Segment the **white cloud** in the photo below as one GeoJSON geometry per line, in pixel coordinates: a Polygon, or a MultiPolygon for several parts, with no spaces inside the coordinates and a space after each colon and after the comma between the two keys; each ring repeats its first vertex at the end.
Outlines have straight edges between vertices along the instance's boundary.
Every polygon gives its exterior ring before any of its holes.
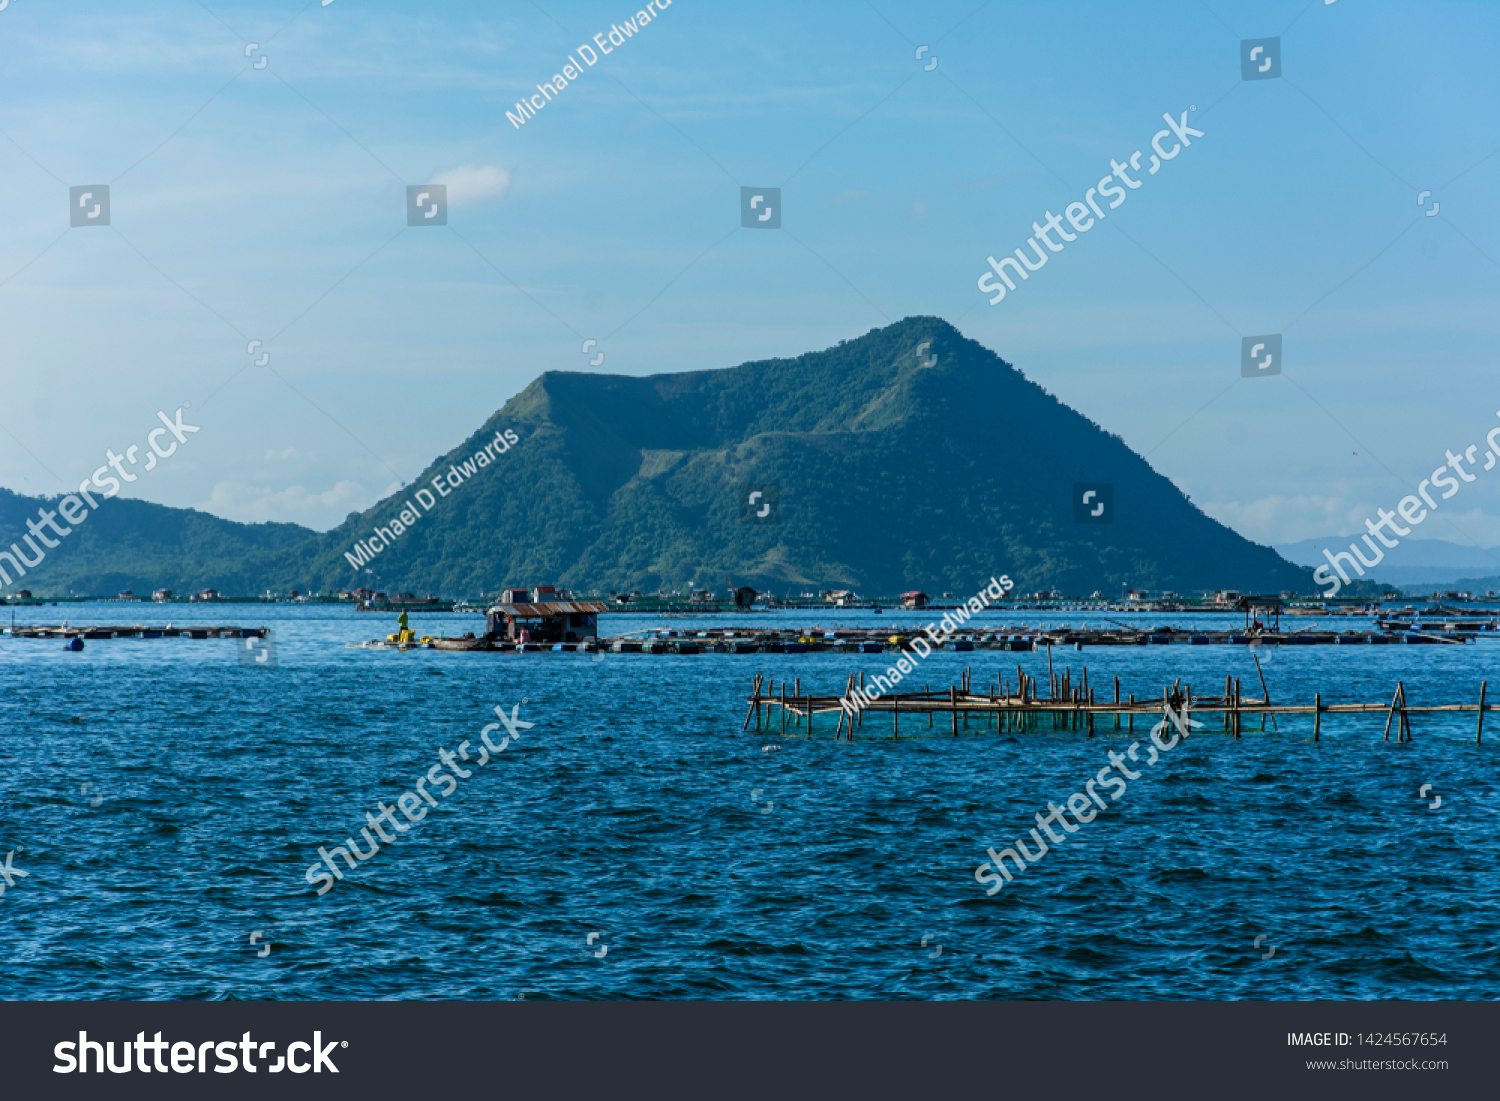
{"type": "MultiPolygon", "coordinates": [[[[1316,495],[1283,496],[1273,495],[1249,502],[1223,501],[1201,504],[1202,511],[1250,540],[1265,545],[1291,544],[1307,539],[1363,533],[1367,520],[1377,520],[1379,508],[1392,509],[1397,497],[1376,504],[1360,503],[1344,497],[1316,495]]],[[[1423,524],[1411,526],[1411,535],[1402,539],[1440,539],[1465,545],[1500,546],[1500,520],[1478,508],[1465,511],[1429,512],[1423,524]]]]}
{"type": "Polygon", "coordinates": [[[1199,505],[1205,513],[1252,541],[1266,545],[1295,542],[1305,539],[1363,529],[1365,516],[1374,514],[1372,509],[1340,497],[1317,495],[1282,496],[1274,495],[1248,502],[1232,501],[1205,502],[1199,505]]]}
{"type": "Polygon", "coordinates": [[[509,173],[505,170],[494,166],[482,166],[468,165],[441,172],[434,176],[430,182],[447,185],[448,191],[449,206],[459,206],[502,197],[508,189],[510,181],[509,173]]]}
{"type": "Polygon", "coordinates": [[[226,481],[215,484],[209,500],[194,507],[225,519],[246,523],[273,521],[299,523],[322,531],[340,524],[349,511],[362,511],[374,503],[361,483],[344,480],[325,491],[316,493],[299,484],[277,491],[267,487],[226,481]]]}
{"type": "Polygon", "coordinates": [[[296,455],[296,449],[292,446],[282,451],[266,450],[265,457],[266,461],[277,460],[286,460],[290,459],[296,455]]]}

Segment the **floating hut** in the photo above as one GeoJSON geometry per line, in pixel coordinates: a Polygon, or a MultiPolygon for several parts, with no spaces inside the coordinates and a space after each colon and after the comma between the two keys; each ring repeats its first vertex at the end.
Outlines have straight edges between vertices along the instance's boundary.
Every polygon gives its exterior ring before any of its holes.
{"type": "MultiPolygon", "coordinates": [[[[488,609],[486,637],[493,640],[504,636],[509,642],[542,645],[592,643],[598,636],[598,614],[611,610],[606,602],[572,601],[566,591],[559,592],[554,586],[539,586],[527,601],[503,601],[488,609]]],[[[526,593],[526,590],[506,589],[502,594],[513,597],[526,593]]]]}

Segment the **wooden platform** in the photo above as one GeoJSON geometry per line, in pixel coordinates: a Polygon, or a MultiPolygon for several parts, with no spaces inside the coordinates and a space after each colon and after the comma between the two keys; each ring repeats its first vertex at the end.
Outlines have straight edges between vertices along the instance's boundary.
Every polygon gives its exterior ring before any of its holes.
{"type": "Polygon", "coordinates": [[[1263,731],[1267,717],[1311,715],[1313,740],[1320,740],[1324,714],[1384,714],[1384,741],[1396,722],[1397,742],[1412,740],[1412,715],[1467,712],[1476,714],[1475,741],[1480,744],[1485,714],[1500,706],[1487,701],[1487,680],[1479,684],[1476,703],[1413,705],[1408,702],[1403,682],[1399,680],[1389,703],[1323,703],[1320,691],[1310,704],[1272,704],[1262,678],[1263,697],[1243,696],[1240,679],[1227,676],[1220,696],[1197,695],[1179,680],[1164,688],[1159,698],[1122,697],[1119,677],[1114,678],[1112,696],[1100,703],[1084,669],[1078,685],[1072,684],[1070,672],[1049,675],[1045,695],[1039,694],[1039,681],[1017,667],[1013,686],[1001,675],[981,691],[972,690],[970,670],[957,687],[882,694],[872,702],[864,702],[855,690],[861,686],[851,674],[842,695],[802,695],[800,677],[790,687],[755,676],[742,729],[773,730],[787,733],[788,720],[810,736],[817,716],[838,713],[835,738],[862,735],[866,716],[882,714],[891,716],[890,737],[899,739],[905,715],[909,734],[937,733],[939,719],[954,737],[973,720],[982,720],[986,730],[1021,732],[1046,729],[1085,731],[1091,738],[1107,719],[1112,730],[1135,731],[1136,716],[1143,717],[1145,732],[1159,722],[1168,708],[1183,719],[1217,716],[1219,726],[1237,739],[1256,716],[1263,731]]]}
{"type": "Polygon", "coordinates": [[[141,639],[174,638],[207,639],[265,638],[270,632],[269,628],[262,627],[198,626],[176,627],[136,626],[18,626],[0,630],[0,634],[19,639],[57,639],[70,640],[76,638],[92,641],[97,640],[134,638],[141,639]]]}

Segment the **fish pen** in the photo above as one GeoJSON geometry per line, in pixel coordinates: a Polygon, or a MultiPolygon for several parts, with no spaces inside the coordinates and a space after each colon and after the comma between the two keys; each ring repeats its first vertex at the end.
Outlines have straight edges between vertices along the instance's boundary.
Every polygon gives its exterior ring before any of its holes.
{"type": "Polygon", "coordinates": [[[1017,666],[1013,683],[1003,673],[979,690],[974,689],[971,669],[965,669],[959,684],[945,689],[865,694],[863,675],[850,674],[842,695],[803,695],[801,680],[769,682],[763,674],[754,677],[742,730],[796,732],[811,735],[818,717],[837,715],[834,739],[865,736],[865,717],[875,714],[890,715],[889,737],[900,739],[905,716],[908,736],[957,735],[974,724],[999,733],[1051,730],[1083,731],[1091,738],[1100,730],[1135,732],[1136,716],[1143,716],[1148,731],[1168,709],[1179,717],[1183,730],[1191,718],[1217,716],[1222,730],[1236,739],[1258,718],[1259,731],[1279,716],[1312,716],[1312,741],[1320,741],[1324,715],[1384,714],[1383,740],[1390,741],[1394,725],[1397,742],[1411,742],[1413,715],[1469,712],[1475,714],[1474,741],[1481,744],[1485,715],[1500,706],[1487,701],[1487,680],[1480,683],[1475,703],[1415,705],[1408,702],[1404,682],[1398,680],[1389,703],[1325,703],[1318,691],[1310,704],[1271,703],[1262,678],[1263,697],[1243,695],[1240,678],[1226,675],[1221,695],[1200,695],[1179,679],[1153,697],[1122,696],[1120,677],[1113,678],[1112,692],[1100,701],[1084,667],[1076,684],[1069,669],[1051,675],[1043,683],[1017,666]]]}

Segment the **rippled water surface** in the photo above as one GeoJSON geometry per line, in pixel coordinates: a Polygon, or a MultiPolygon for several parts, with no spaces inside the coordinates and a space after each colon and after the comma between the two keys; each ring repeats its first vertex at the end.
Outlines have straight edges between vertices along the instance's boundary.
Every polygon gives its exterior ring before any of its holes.
{"type": "MultiPolygon", "coordinates": [[[[71,654],[55,641],[0,638],[0,853],[22,872],[0,897],[0,997],[51,998],[1494,998],[1500,990],[1497,920],[1497,719],[1476,746],[1473,715],[1416,718],[1412,743],[1382,742],[1383,716],[1327,717],[1317,745],[1306,717],[1232,741],[1215,718],[1131,783],[1127,795],[991,898],[973,878],[987,846],[1009,846],[1134,740],[1126,731],[997,733],[976,722],[958,737],[905,720],[895,742],[886,716],[868,718],[857,741],[833,741],[834,717],[823,717],[811,737],[741,729],[753,673],[832,695],[852,672],[883,672],[880,655],[521,655],[367,651],[344,645],[395,629],[392,620],[337,607],[104,605],[20,609],[17,622],[226,623],[276,629],[277,667],[241,667],[230,641],[110,640],[71,654]],[[357,831],[468,739],[471,777],[320,898],[304,876],[319,854],[357,831]],[[478,768],[482,729],[516,705],[533,726],[478,768]]],[[[1482,679],[1500,682],[1500,641],[1463,646],[1284,647],[1264,669],[1275,702],[1388,701],[1399,677],[1414,703],[1475,702],[1482,679]]],[[[1180,676],[1199,693],[1219,692],[1227,672],[1259,691],[1245,647],[1152,647],[1054,651],[1053,662],[1146,698],[1180,676]]],[[[934,653],[912,679],[945,688],[971,667],[976,688],[1021,668],[1045,679],[1046,654],[934,653]]],[[[760,613],[737,622],[912,625],[910,615],[760,613]]],[[[419,616],[423,633],[476,630],[476,616],[419,616]]],[[[606,631],[727,623],[607,617],[606,631]]],[[[1231,626],[1234,617],[1182,617],[1179,621],[1231,626]]],[[[1057,621],[1042,612],[991,623],[1057,621]]]]}

